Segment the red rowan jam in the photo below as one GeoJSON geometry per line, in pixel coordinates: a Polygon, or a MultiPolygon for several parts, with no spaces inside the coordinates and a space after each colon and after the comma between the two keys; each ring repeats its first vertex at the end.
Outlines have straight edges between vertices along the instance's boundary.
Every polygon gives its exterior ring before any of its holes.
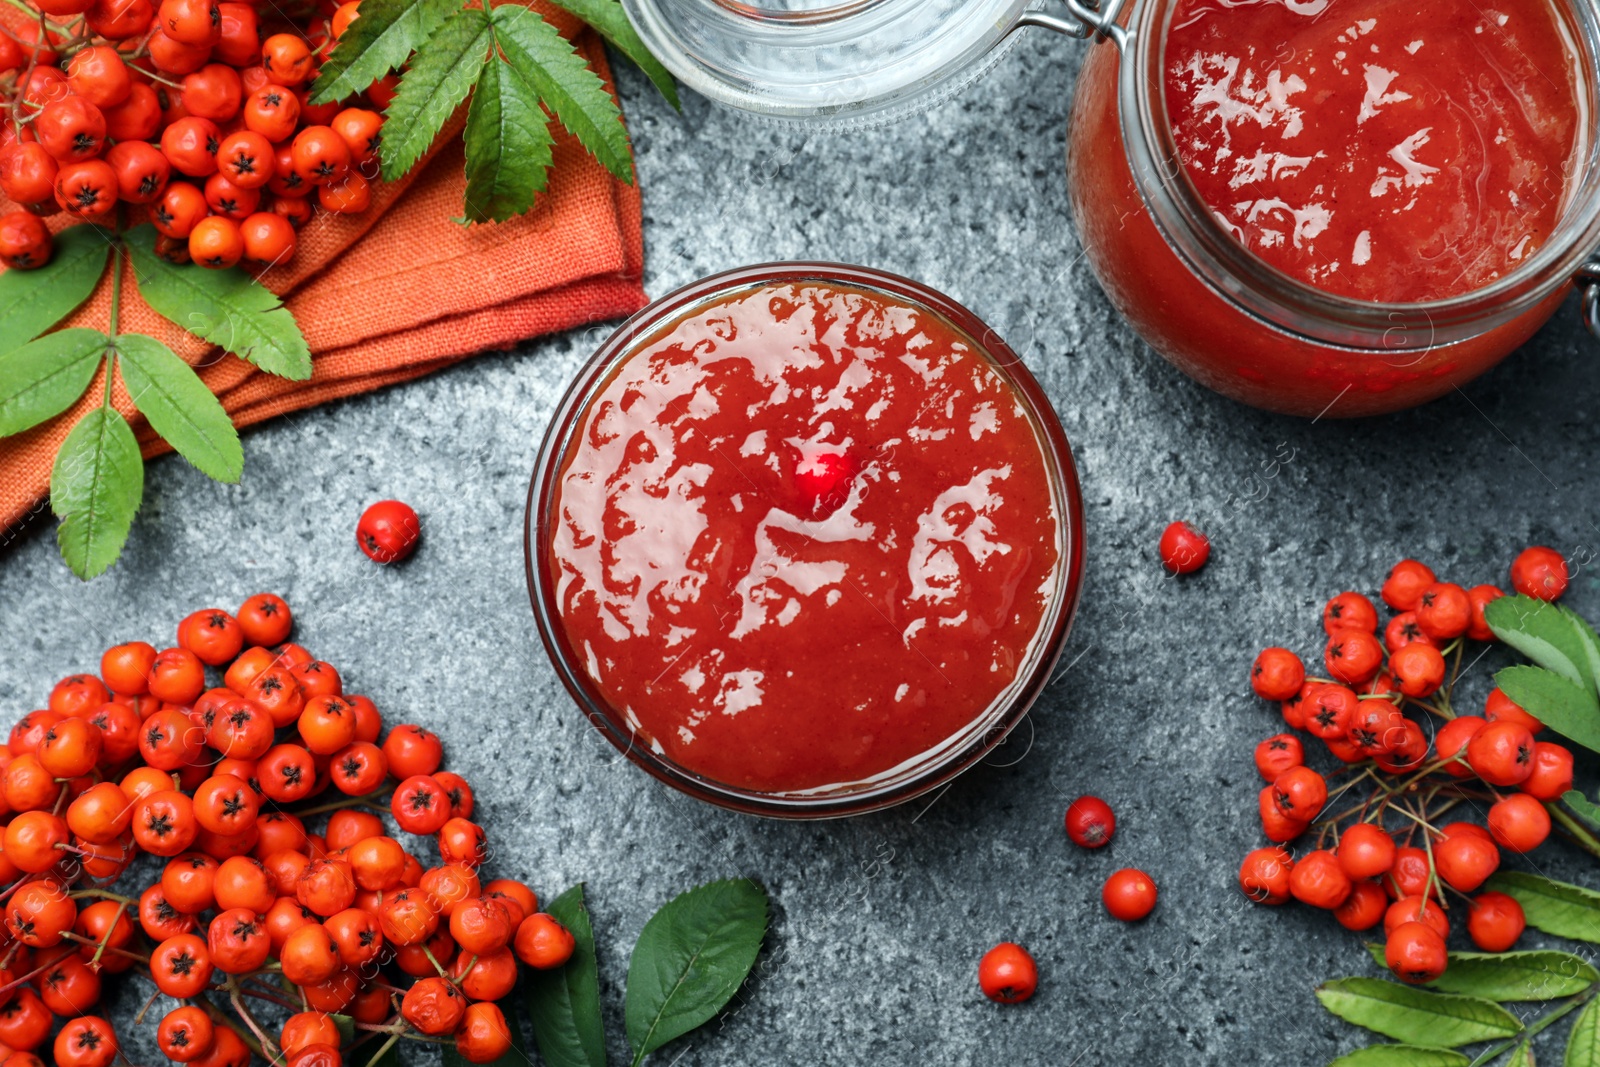
{"type": "Polygon", "coordinates": [[[1166,100],[1182,162],[1200,195],[1222,225],[1262,260],[1324,291],[1363,300],[1418,302],[1454,296],[1486,285],[1522,264],[1554,231],[1563,207],[1568,175],[1587,149],[1593,119],[1581,104],[1578,43],[1550,0],[1495,6],[1446,2],[1400,4],[1387,0],[1291,0],[1287,2],[1179,0],[1166,41],[1166,100]]]}
{"type": "Polygon", "coordinates": [[[691,771],[733,787],[772,793],[815,790],[873,779],[954,741],[1008,694],[1043,627],[1057,581],[1060,521],[1041,439],[1019,396],[971,338],[936,313],[888,294],[838,283],[809,281],[744,289],[707,301],[622,359],[582,412],[556,481],[550,555],[561,625],[593,683],[644,743],[691,771]]]}

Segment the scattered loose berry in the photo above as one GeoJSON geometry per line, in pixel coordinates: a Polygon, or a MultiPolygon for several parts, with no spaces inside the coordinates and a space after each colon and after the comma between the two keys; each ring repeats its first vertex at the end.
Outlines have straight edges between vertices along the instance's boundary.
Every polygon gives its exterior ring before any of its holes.
{"type": "Polygon", "coordinates": [[[1164,566],[1174,574],[1189,574],[1200,570],[1208,561],[1211,549],[1209,538],[1186,522],[1178,521],[1170,524],[1161,535],[1159,546],[1160,556],[1164,566]]]}
{"type": "Polygon", "coordinates": [[[1107,910],[1114,918],[1127,922],[1140,921],[1150,914],[1157,902],[1157,888],[1152,879],[1141,870],[1126,868],[1117,871],[1108,878],[1102,890],[1102,900],[1107,910]]]}
{"type": "Polygon", "coordinates": [[[1065,815],[1065,828],[1070,839],[1076,844],[1085,848],[1099,848],[1109,843],[1115,831],[1116,821],[1114,813],[1109,805],[1098,797],[1083,796],[1070,803],[1065,815]]]}
{"type": "Polygon", "coordinates": [[[1009,941],[995,946],[984,955],[979,965],[979,985],[987,998],[998,1003],[1011,1004],[1028,1000],[1036,991],[1038,980],[1037,966],[1032,956],[1021,946],[1009,941]]]}
{"type": "Polygon", "coordinates": [[[357,527],[357,541],[361,549],[370,559],[383,564],[398,562],[412,555],[420,536],[420,523],[416,513],[407,505],[397,500],[385,500],[372,505],[362,515],[357,527]]]}

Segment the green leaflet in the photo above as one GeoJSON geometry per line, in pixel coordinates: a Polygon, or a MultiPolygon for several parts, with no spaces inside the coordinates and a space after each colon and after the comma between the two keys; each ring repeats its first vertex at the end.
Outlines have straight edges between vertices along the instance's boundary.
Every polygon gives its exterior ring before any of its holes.
{"type": "MultiPolygon", "coordinates": [[[[382,177],[390,182],[407,174],[433,143],[437,135],[483,73],[491,39],[490,21],[482,8],[458,10],[417,53],[386,111],[382,152],[382,177]]],[[[517,10],[528,11],[517,4],[517,10]]]]}
{"type": "Polygon", "coordinates": [[[1561,801],[1576,815],[1595,829],[1600,829],[1600,808],[1577,790],[1570,790],[1562,796],[1561,801]]]}
{"type": "Polygon", "coordinates": [[[464,135],[467,184],[464,208],[465,217],[470,222],[504,221],[531,208],[536,194],[545,188],[551,163],[553,141],[547,116],[540,106],[537,93],[509,63],[491,59],[479,81],[469,108],[464,135]]]}
{"type": "MultiPolygon", "coordinates": [[[[31,428],[68,409],[86,390],[93,379],[108,344],[108,338],[100,331],[88,329],[70,329],[47,335],[0,355],[0,438],[31,428]]],[[[22,272],[8,270],[1,278],[22,272]]]]}
{"type": "Polygon", "coordinates": [[[359,17],[349,25],[326,61],[322,64],[313,86],[312,104],[322,104],[342,100],[364,91],[375,81],[403,65],[412,52],[422,46],[453,12],[462,6],[460,0],[363,0],[359,17]]]}
{"type": "Polygon", "coordinates": [[[1513,897],[1523,908],[1528,925],[1547,933],[1576,940],[1600,942],[1600,893],[1523,872],[1501,871],[1492,875],[1483,888],[1505,893],[1513,897]]]}
{"type": "Polygon", "coordinates": [[[1574,634],[1579,648],[1583,653],[1588,665],[1588,677],[1592,680],[1600,682],[1600,636],[1588,622],[1566,607],[1558,608],[1574,634]]]}
{"type": "Polygon", "coordinates": [[[237,431],[220,402],[190,366],[157,339],[128,333],[116,339],[120,371],[134,403],[155,431],[195,467],[217,481],[238,482],[243,469],[243,454],[237,431]]]}
{"type": "Polygon", "coordinates": [[[545,911],[573,933],[576,943],[572,958],[561,968],[530,973],[527,980],[527,999],[534,1040],[543,1062],[551,1067],[605,1067],[606,1063],[593,932],[583,901],[583,885],[572,887],[547,905],[545,911]]]}
{"type": "Polygon", "coordinates": [[[1571,1027],[1564,1057],[1564,1067],[1600,1067],[1600,1009],[1592,1000],[1580,1013],[1571,1027]]]}
{"type": "Polygon", "coordinates": [[[682,110],[675,83],[671,75],[647,48],[637,34],[618,0],[553,0],[557,5],[582,19],[644,72],[662,95],[676,109],[682,110]]]}
{"type": "Polygon", "coordinates": [[[1535,1067],[1534,1059],[1530,1044],[1525,1040],[1513,1053],[1510,1059],[1506,1061],[1505,1067],[1535,1067]]]}
{"type": "Polygon", "coordinates": [[[766,892],[746,878],[709,883],[683,893],[659,910],[646,924],[633,951],[628,972],[625,1019],[635,1067],[647,1054],[708,1021],[727,1004],[743,983],[760,950],[767,923],[766,892]]]}
{"type": "Polygon", "coordinates": [[[1585,690],[1592,701],[1596,692],[1596,681],[1587,652],[1570,622],[1555,605],[1529,597],[1519,595],[1499,598],[1486,605],[1485,618],[1496,636],[1540,666],[1556,672],[1585,690]]]}
{"type": "Polygon", "coordinates": [[[633,172],[627,131],[616,103],[598,75],[591,70],[583,56],[546,21],[530,9],[515,3],[494,8],[491,13],[497,42],[505,58],[567,130],[619,180],[631,183],[633,172]]]}
{"type": "MultiPolygon", "coordinates": [[[[1426,986],[1437,991],[1479,997],[1500,1002],[1551,1000],[1581,993],[1600,978],[1600,973],[1584,959],[1573,954],[1555,950],[1525,950],[1500,953],[1451,952],[1446,973],[1426,986]]],[[[1383,945],[1369,943],[1367,947],[1376,965],[1387,967],[1383,945]]]]}
{"type": "Polygon", "coordinates": [[[1379,1044],[1351,1052],[1331,1062],[1328,1067],[1466,1067],[1470,1060],[1463,1054],[1452,1050],[1405,1044],[1379,1044]]]}
{"type": "Polygon", "coordinates": [[[140,295],[162,316],[195,335],[249,361],[266,372],[296,381],[311,377],[311,353],[294,318],[277,296],[241,269],[205,270],[171,264],[154,254],[155,230],[147,223],[128,232],[124,238],[132,259],[140,295]]]}
{"type": "Polygon", "coordinates": [[[1576,743],[1593,751],[1600,751],[1600,704],[1593,695],[1554,671],[1527,665],[1520,665],[1502,669],[1495,676],[1495,682],[1510,699],[1552,728],[1576,743]]]}
{"type": "Polygon", "coordinates": [[[30,341],[63,319],[92,294],[104,272],[111,245],[106,233],[93,225],[78,225],[55,235],[53,256],[46,266],[32,270],[7,270],[0,274],[0,322],[5,323],[5,336],[0,341],[0,348],[16,347],[30,341]]]}
{"type": "Polygon", "coordinates": [[[61,521],[58,533],[59,548],[66,563],[80,578],[89,579],[103,572],[119,555],[142,497],[144,465],[133,432],[121,415],[112,408],[102,406],[90,410],[72,429],[57,454],[51,476],[51,507],[61,521]]]}
{"type": "Polygon", "coordinates": [[[1427,991],[1380,979],[1353,977],[1326,982],[1315,991],[1318,998],[1329,1011],[1347,1021],[1405,1043],[1441,1048],[1509,1037],[1521,1031],[1523,1025],[1507,1011],[1489,1000],[1427,991]]]}
{"type": "Polygon", "coordinates": [[[1528,1001],[1556,999],[1580,993],[1600,979],[1600,975],[1591,964],[1574,954],[1555,950],[1528,950],[1502,953],[1451,952],[1447,972],[1429,986],[1439,991],[1481,997],[1497,1001],[1528,1001]]]}

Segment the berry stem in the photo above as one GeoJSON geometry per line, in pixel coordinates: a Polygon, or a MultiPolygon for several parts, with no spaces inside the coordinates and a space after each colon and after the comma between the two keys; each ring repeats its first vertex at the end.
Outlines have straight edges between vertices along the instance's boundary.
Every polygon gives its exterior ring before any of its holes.
{"type": "Polygon", "coordinates": [[[1600,857],[1600,841],[1571,816],[1557,802],[1549,802],[1544,805],[1553,819],[1562,826],[1574,843],[1596,857],[1600,857]]]}
{"type": "Polygon", "coordinates": [[[375,1054],[367,1061],[366,1067],[375,1067],[379,1062],[400,1039],[400,1035],[396,1033],[390,1036],[379,1048],[375,1054]]]}
{"type": "Polygon", "coordinates": [[[128,901],[119,902],[116,912],[108,926],[88,964],[91,969],[98,970],[99,962],[109,947],[109,941],[128,906],[128,901]]]}
{"type": "Polygon", "coordinates": [[[255,1054],[274,1062],[277,1057],[266,1057],[259,1042],[254,1035],[243,1029],[218,1008],[204,995],[193,998],[192,1002],[201,1007],[213,1020],[218,1025],[225,1026],[234,1031],[255,1054]]]}
{"type": "MultiPolygon", "coordinates": [[[[116,955],[134,960],[149,965],[149,956],[128,950],[107,946],[105,951],[116,955]]],[[[86,945],[96,945],[99,943],[94,939],[85,937],[72,931],[63,931],[62,935],[64,939],[86,945]]]]}
{"type": "Polygon", "coordinates": [[[237,979],[230,975],[223,987],[228,990],[230,1002],[235,1011],[255,1035],[259,1043],[261,1054],[272,1063],[279,1059],[277,1047],[262,1029],[244,1002],[237,979]]]}

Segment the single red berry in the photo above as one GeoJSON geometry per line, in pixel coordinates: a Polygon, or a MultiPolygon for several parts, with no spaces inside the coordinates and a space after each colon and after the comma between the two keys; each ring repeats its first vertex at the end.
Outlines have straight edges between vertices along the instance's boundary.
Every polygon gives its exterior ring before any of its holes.
{"type": "Polygon", "coordinates": [[[1305,669],[1299,657],[1287,649],[1274,647],[1263,650],[1256,659],[1251,670],[1251,686],[1258,695],[1267,700],[1286,701],[1299,694],[1305,679],[1305,669]]]}
{"type": "Polygon", "coordinates": [[[1400,925],[1389,935],[1385,950],[1385,960],[1392,972],[1404,982],[1418,984],[1430,982],[1438,978],[1446,969],[1447,957],[1445,941],[1432,927],[1420,922],[1411,922],[1400,925]]]}
{"type": "Polygon", "coordinates": [[[1490,691],[1486,700],[1484,717],[1488,722],[1509,721],[1521,724],[1528,729],[1531,734],[1537,735],[1543,731],[1544,725],[1541,721],[1511,700],[1502,690],[1497,687],[1490,691]]]}
{"type": "Polygon", "coordinates": [[[1540,801],[1555,801],[1573,786],[1573,753],[1563,746],[1552,742],[1536,741],[1534,745],[1533,772],[1520,785],[1522,791],[1540,801]]]}
{"type": "Polygon", "coordinates": [[[1378,621],[1376,610],[1370,599],[1360,593],[1348,591],[1339,594],[1329,600],[1323,610],[1322,621],[1325,632],[1330,636],[1342,629],[1358,629],[1375,632],[1378,621]]]}
{"type": "Polygon", "coordinates": [[[375,562],[386,564],[403,560],[412,554],[420,537],[420,524],[416,511],[398,500],[385,500],[372,505],[361,516],[357,530],[357,541],[362,551],[375,562]]]}
{"type": "Polygon", "coordinates": [[[1488,829],[1495,843],[1501,847],[1520,853],[1526,853],[1536,848],[1548,838],[1551,828],[1550,814],[1539,800],[1524,792],[1506,796],[1491,806],[1487,816],[1488,829]]]}
{"type": "Polygon", "coordinates": [[[1382,668],[1384,648],[1374,634],[1363,629],[1340,630],[1330,637],[1325,650],[1325,666],[1330,676],[1336,680],[1351,685],[1358,685],[1374,678],[1382,668]]]}
{"type": "Polygon", "coordinates": [[[1510,570],[1512,586],[1518,593],[1541,600],[1554,601],[1560,598],[1567,589],[1570,577],[1568,566],[1562,555],[1549,547],[1535,546],[1526,549],[1518,555],[1510,570]]]}
{"type": "Polygon", "coordinates": [[[1440,727],[1435,736],[1435,748],[1439,760],[1448,761],[1444,769],[1453,777],[1466,778],[1472,776],[1472,770],[1464,758],[1457,759],[1474,736],[1488,724],[1485,719],[1475,716],[1461,715],[1440,727]]]}
{"type": "Polygon", "coordinates": [[[1303,822],[1309,822],[1315,819],[1325,805],[1328,794],[1326,782],[1322,775],[1310,768],[1303,766],[1294,766],[1284,771],[1273,783],[1274,803],[1286,817],[1303,822]]]}
{"type": "Polygon", "coordinates": [[[1493,842],[1472,834],[1461,834],[1440,839],[1433,848],[1435,866],[1439,876],[1447,885],[1461,892],[1473,892],[1497,870],[1500,862],[1500,852],[1493,842]]]}
{"type": "Polygon", "coordinates": [[[1087,848],[1099,848],[1109,843],[1114,833],[1116,824],[1114,812],[1106,802],[1095,796],[1083,796],[1070,803],[1065,815],[1065,828],[1070,839],[1077,845],[1087,848]]]}
{"type": "Polygon", "coordinates": [[[1164,531],[1159,542],[1160,557],[1165,567],[1174,574],[1187,574],[1195,572],[1205,566],[1210,556],[1210,541],[1205,535],[1184,521],[1172,522],[1164,531]]]}
{"type": "Polygon", "coordinates": [[[1289,884],[1291,894],[1298,900],[1309,905],[1327,910],[1335,909],[1345,902],[1352,890],[1353,883],[1331,850],[1318,849],[1308,853],[1296,862],[1289,884]]]}
{"type": "Polygon", "coordinates": [[[1287,769],[1304,763],[1304,748],[1298,737],[1288,733],[1281,733],[1265,739],[1256,746],[1254,757],[1258,772],[1266,782],[1272,782],[1287,769]]]}
{"type": "Polygon", "coordinates": [[[994,947],[983,956],[979,969],[979,984],[985,996],[994,1002],[1007,1004],[1025,1002],[1035,993],[1038,980],[1037,966],[1032,956],[1022,946],[1006,941],[994,947]]]}
{"type": "Polygon", "coordinates": [[[1286,851],[1280,848],[1272,847],[1257,849],[1248,854],[1242,864],[1239,873],[1239,885],[1243,893],[1255,902],[1270,905],[1281,905],[1290,898],[1290,881],[1295,862],[1286,851]]]}
{"type": "Polygon", "coordinates": [[[1380,827],[1369,823],[1357,823],[1343,833],[1334,852],[1346,874],[1353,879],[1372,879],[1389,872],[1395,864],[1397,849],[1393,838],[1380,827]]]}
{"type": "Polygon", "coordinates": [[[1151,913],[1157,902],[1157,886],[1145,872],[1130,867],[1114,872],[1107,880],[1102,891],[1102,900],[1107,910],[1114,918],[1127,922],[1140,921],[1151,913]]]}
{"type": "Polygon", "coordinates": [[[1385,936],[1392,934],[1395,929],[1408,922],[1422,922],[1434,929],[1443,938],[1449,938],[1449,923],[1447,915],[1437,900],[1420,895],[1398,897],[1388,908],[1384,918],[1385,936]]]}
{"type": "Polygon", "coordinates": [[[1438,649],[1429,644],[1411,643],[1393,652],[1390,659],[1389,668],[1404,695],[1415,699],[1425,699],[1439,689],[1445,679],[1446,665],[1442,655],[1438,649]]]}
{"type": "Polygon", "coordinates": [[[1473,587],[1467,591],[1471,607],[1471,620],[1466,635],[1474,640],[1487,642],[1493,640],[1495,636],[1485,617],[1485,609],[1490,602],[1505,596],[1504,592],[1494,585],[1484,584],[1473,587]]]}
{"type": "Polygon", "coordinates": [[[1402,612],[1415,610],[1425,588],[1437,580],[1433,571],[1418,561],[1407,559],[1397,563],[1384,583],[1381,592],[1382,599],[1391,607],[1402,612]]]}
{"type": "Polygon", "coordinates": [[[1484,892],[1472,900],[1468,920],[1468,932],[1475,945],[1485,952],[1505,952],[1513,946],[1527,926],[1523,907],[1513,897],[1497,892],[1484,892]]]}
{"type": "Polygon", "coordinates": [[[1348,930],[1361,931],[1373,928],[1382,922],[1389,902],[1386,894],[1378,883],[1368,880],[1361,880],[1353,883],[1351,892],[1333,912],[1336,920],[1348,930]]]}
{"type": "Polygon", "coordinates": [[[1416,609],[1417,620],[1423,632],[1436,641],[1447,641],[1465,634],[1472,620],[1472,606],[1470,596],[1464,588],[1454,583],[1434,582],[1422,590],[1416,609]]]}
{"type": "Polygon", "coordinates": [[[1534,740],[1531,732],[1518,722],[1500,721],[1488,724],[1474,734],[1467,745],[1467,758],[1472,769],[1480,778],[1494,786],[1511,786],[1520,784],[1532,774],[1534,740]]]}

